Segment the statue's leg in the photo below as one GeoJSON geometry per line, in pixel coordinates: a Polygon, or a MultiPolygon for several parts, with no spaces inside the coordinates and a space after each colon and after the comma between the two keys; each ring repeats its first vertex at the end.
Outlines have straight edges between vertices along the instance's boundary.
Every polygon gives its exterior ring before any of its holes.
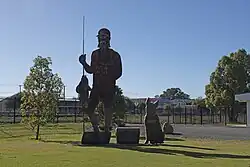
{"type": "Polygon", "coordinates": [[[94,88],[93,88],[90,94],[88,105],[87,112],[88,117],[89,117],[93,128],[95,132],[99,132],[99,128],[98,127],[99,123],[98,121],[98,117],[95,113],[95,111],[94,113],[95,109],[99,102],[99,98],[98,91],[94,88]]]}
{"type": "Polygon", "coordinates": [[[111,123],[112,125],[112,117],[113,113],[112,108],[113,100],[114,92],[115,91],[111,90],[107,92],[106,93],[103,100],[104,102],[104,116],[105,114],[104,120],[105,124],[105,128],[104,128],[106,132],[109,132],[112,126],[111,123]]]}

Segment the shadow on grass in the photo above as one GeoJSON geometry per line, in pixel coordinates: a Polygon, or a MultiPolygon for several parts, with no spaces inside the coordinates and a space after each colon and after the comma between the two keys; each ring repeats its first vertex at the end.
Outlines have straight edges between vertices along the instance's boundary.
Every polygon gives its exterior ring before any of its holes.
{"type": "Polygon", "coordinates": [[[208,150],[212,151],[213,150],[217,150],[213,148],[198,147],[194,146],[179,145],[167,144],[163,143],[165,144],[161,144],[161,146],[174,147],[184,148],[197,149],[204,150],[208,150]]]}
{"type": "MultiPolygon", "coordinates": [[[[53,142],[54,143],[67,144],[71,144],[75,146],[84,147],[97,147],[112,148],[119,149],[128,150],[146,153],[153,153],[169,155],[177,155],[179,154],[195,158],[223,158],[242,159],[250,159],[250,155],[238,155],[232,154],[212,153],[199,152],[193,151],[179,150],[164,148],[158,148],[155,146],[147,146],[143,144],[135,145],[124,145],[112,143],[105,145],[83,145],[78,141],[55,141],[51,140],[45,141],[47,140],[41,140],[41,141],[49,143],[53,142]]],[[[174,144],[176,145],[168,144],[161,144],[161,146],[171,147],[178,148],[186,148],[204,150],[214,150],[216,149],[192,146],[180,145],[174,144]]]]}
{"type": "MultiPolygon", "coordinates": [[[[186,141],[184,139],[178,138],[173,138],[165,137],[165,141],[186,141]]],[[[145,140],[145,137],[144,136],[140,136],[140,140],[145,140]]],[[[114,136],[113,134],[112,138],[116,138],[115,134],[114,136]]]]}
{"type": "Polygon", "coordinates": [[[74,146],[84,146],[82,145],[81,145],[80,141],[67,141],[53,140],[46,140],[42,139],[39,141],[46,143],[53,143],[66,144],[70,144],[74,146]]]}

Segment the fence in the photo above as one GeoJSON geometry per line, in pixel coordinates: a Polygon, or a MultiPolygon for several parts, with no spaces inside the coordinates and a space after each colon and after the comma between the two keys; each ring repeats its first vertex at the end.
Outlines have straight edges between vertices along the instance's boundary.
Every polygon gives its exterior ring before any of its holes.
{"type": "MultiPolygon", "coordinates": [[[[228,107],[221,107],[216,111],[212,111],[207,109],[194,107],[184,107],[182,108],[171,108],[165,111],[159,111],[158,114],[161,122],[167,122],[175,124],[222,124],[227,125],[225,124],[231,123],[228,116],[228,107]]],[[[55,118],[53,122],[57,123],[66,122],[83,122],[83,112],[82,114],[79,101],[75,98],[66,98],[60,100],[59,103],[58,109],[55,113],[55,118]]],[[[20,105],[20,99],[17,97],[9,97],[0,99],[0,123],[19,123],[21,120],[21,114],[19,109],[20,105]]],[[[145,111],[141,111],[133,114],[131,112],[124,115],[124,119],[125,123],[137,124],[138,123],[143,123],[143,118],[145,114],[145,111]]],[[[246,110],[243,106],[238,113],[236,122],[244,124],[246,123],[246,110]]]]}
{"type": "MultiPolygon", "coordinates": [[[[202,124],[200,125],[207,124],[222,124],[226,125],[231,123],[246,124],[247,117],[246,112],[246,110],[244,106],[238,110],[241,110],[237,112],[236,120],[235,122],[231,122],[228,115],[229,109],[228,107],[224,106],[221,107],[217,107],[219,108],[215,111],[212,111],[208,109],[204,108],[187,107],[179,108],[172,108],[164,112],[160,112],[158,113],[159,117],[161,123],[168,122],[172,124],[202,124]]],[[[124,119],[126,123],[136,124],[140,124],[143,123],[144,115],[145,115],[144,111],[140,114],[132,114],[126,113],[124,119]]]]}
{"type": "MultiPolygon", "coordinates": [[[[55,113],[54,118],[55,118],[53,122],[59,123],[60,122],[82,122],[83,120],[83,114],[81,110],[80,103],[76,98],[63,98],[65,99],[60,99],[59,102],[58,108],[55,113]]],[[[20,111],[20,99],[17,97],[9,97],[5,98],[0,98],[0,123],[20,123],[21,119],[22,119],[22,115],[20,111]]],[[[86,119],[88,118],[85,115],[86,119]]]]}

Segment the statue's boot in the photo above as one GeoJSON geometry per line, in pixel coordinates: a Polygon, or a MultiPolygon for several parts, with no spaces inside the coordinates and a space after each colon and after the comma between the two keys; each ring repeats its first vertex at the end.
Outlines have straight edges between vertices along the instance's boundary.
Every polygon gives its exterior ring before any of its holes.
{"type": "Polygon", "coordinates": [[[89,114],[90,121],[92,125],[94,132],[94,137],[95,135],[94,139],[96,144],[100,143],[99,129],[98,124],[98,117],[94,112],[91,114],[89,114]]]}
{"type": "Polygon", "coordinates": [[[93,112],[92,114],[88,114],[90,119],[91,124],[93,128],[94,132],[99,133],[98,120],[98,116],[93,112]]]}

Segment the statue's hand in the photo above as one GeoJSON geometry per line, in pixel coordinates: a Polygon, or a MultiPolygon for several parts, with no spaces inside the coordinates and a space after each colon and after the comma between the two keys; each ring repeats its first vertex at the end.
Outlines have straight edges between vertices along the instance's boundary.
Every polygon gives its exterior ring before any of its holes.
{"type": "Polygon", "coordinates": [[[85,62],[86,64],[86,54],[84,54],[79,57],[79,62],[83,65],[85,62]]]}

